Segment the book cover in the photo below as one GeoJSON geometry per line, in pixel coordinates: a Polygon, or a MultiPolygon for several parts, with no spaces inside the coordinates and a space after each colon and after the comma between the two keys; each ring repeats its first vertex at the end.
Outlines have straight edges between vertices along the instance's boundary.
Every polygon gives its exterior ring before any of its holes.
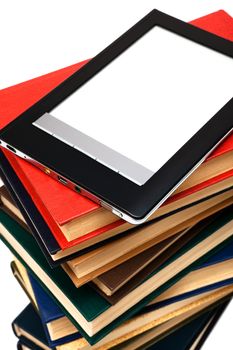
{"type": "Polygon", "coordinates": [[[52,321],[60,319],[65,316],[65,315],[59,307],[54,301],[44,290],[34,277],[30,273],[29,275],[30,281],[36,298],[40,316],[43,327],[50,347],[54,347],[61,344],[69,342],[73,340],[81,338],[81,334],[77,331],[74,333],[62,338],[56,340],[52,340],[49,334],[46,324],[52,321]]]}
{"type": "Polygon", "coordinates": [[[17,334],[17,329],[19,328],[23,330],[28,333],[29,336],[31,336],[39,341],[39,342],[48,347],[55,350],[55,347],[53,347],[48,343],[46,334],[43,327],[40,317],[36,312],[31,304],[29,304],[16,318],[12,323],[12,327],[15,334],[20,339],[23,344],[27,346],[32,347],[32,349],[41,349],[41,347],[37,346],[29,339],[22,335],[21,336],[17,334]]]}

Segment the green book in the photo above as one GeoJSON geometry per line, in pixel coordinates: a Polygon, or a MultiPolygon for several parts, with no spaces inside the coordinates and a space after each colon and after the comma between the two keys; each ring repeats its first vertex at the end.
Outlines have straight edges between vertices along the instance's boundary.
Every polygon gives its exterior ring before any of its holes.
{"type": "Polygon", "coordinates": [[[124,321],[131,317],[164,291],[190,271],[194,267],[196,263],[206,259],[213,253],[229,240],[233,233],[232,227],[233,219],[233,206],[230,206],[219,215],[197,235],[171,259],[164,264],[163,268],[155,271],[138,287],[115,305],[111,305],[88,285],[76,288],[62,267],[51,269],[39,247],[33,237],[8,215],[2,210],[0,210],[0,226],[1,238],[13,253],[31,272],[50,296],[54,298],[66,315],[74,324],[90,344],[94,344],[104,337],[124,321]]]}

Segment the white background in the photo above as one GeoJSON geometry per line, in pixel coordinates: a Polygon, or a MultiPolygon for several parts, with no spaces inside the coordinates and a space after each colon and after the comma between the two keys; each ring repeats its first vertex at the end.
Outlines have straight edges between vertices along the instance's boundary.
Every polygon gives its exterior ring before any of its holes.
{"type": "MultiPolygon", "coordinates": [[[[166,12],[183,20],[188,21],[218,10],[223,9],[233,16],[233,0],[120,0],[116,1],[98,0],[68,0],[64,1],[56,0],[9,0],[0,3],[0,21],[1,43],[0,70],[0,89],[69,65],[93,56],[122,33],[153,8],[166,12]]],[[[11,260],[11,255],[1,243],[0,261],[0,279],[1,283],[0,314],[0,326],[1,348],[12,350],[16,348],[16,341],[9,324],[28,302],[24,294],[11,275],[9,264],[11,260]]],[[[233,316],[233,302],[204,346],[204,350],[232,349],[232,340],[231,336],[233,316]]]]}

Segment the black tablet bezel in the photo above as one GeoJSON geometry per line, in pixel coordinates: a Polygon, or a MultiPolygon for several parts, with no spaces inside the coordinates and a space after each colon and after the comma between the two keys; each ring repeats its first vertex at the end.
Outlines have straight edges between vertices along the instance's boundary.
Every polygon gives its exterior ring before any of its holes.
{"type": "Polygon", "coordinates": [[[139,186],[75,149],[67,145],[31,124],[44,114],[48,113],[67,97],[81,86],[156,25],[180,35],[233,58],[233,43],[229,41],[165,14],[157,10],[153,10],[140,21],[85,65],[25,112],[1,131],[0,138],[4,143],[9,145],[67,179],[106,203],[124,213],[135,221],[143,220],[184,178],[233,128],[233,98],[206,124],[156,173],[143,185],[139,186]]]}

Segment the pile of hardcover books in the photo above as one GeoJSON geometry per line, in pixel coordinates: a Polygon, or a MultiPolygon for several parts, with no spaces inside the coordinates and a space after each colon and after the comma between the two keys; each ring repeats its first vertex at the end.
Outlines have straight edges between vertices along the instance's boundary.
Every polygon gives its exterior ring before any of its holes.
{"type": "MultiPolygon", "coordinates": [[[[13,274],[29,298],[30,303],[13,322],[13,329],[19,340],[18,349],[46,349],[69,350],[106,349],[173,349],[196,349],[201,345],[233,295],[233,135],[230,135],[209,157],[144,224],[137,226],[130,225],[100,206],[52,179],[29,163],[2,148],[0,152],[0,175],[4,184],[0,191],[0,238],[13,253],[12,270],[13,274]]],[[[4,90],[0,91],[0,128],[4,126],[84,64],[84,62],[4,90]]],[[[214,22],[217,34],[233,40],[233,19],[221,10],[192,23],[208,29],[214,22]]]]}

